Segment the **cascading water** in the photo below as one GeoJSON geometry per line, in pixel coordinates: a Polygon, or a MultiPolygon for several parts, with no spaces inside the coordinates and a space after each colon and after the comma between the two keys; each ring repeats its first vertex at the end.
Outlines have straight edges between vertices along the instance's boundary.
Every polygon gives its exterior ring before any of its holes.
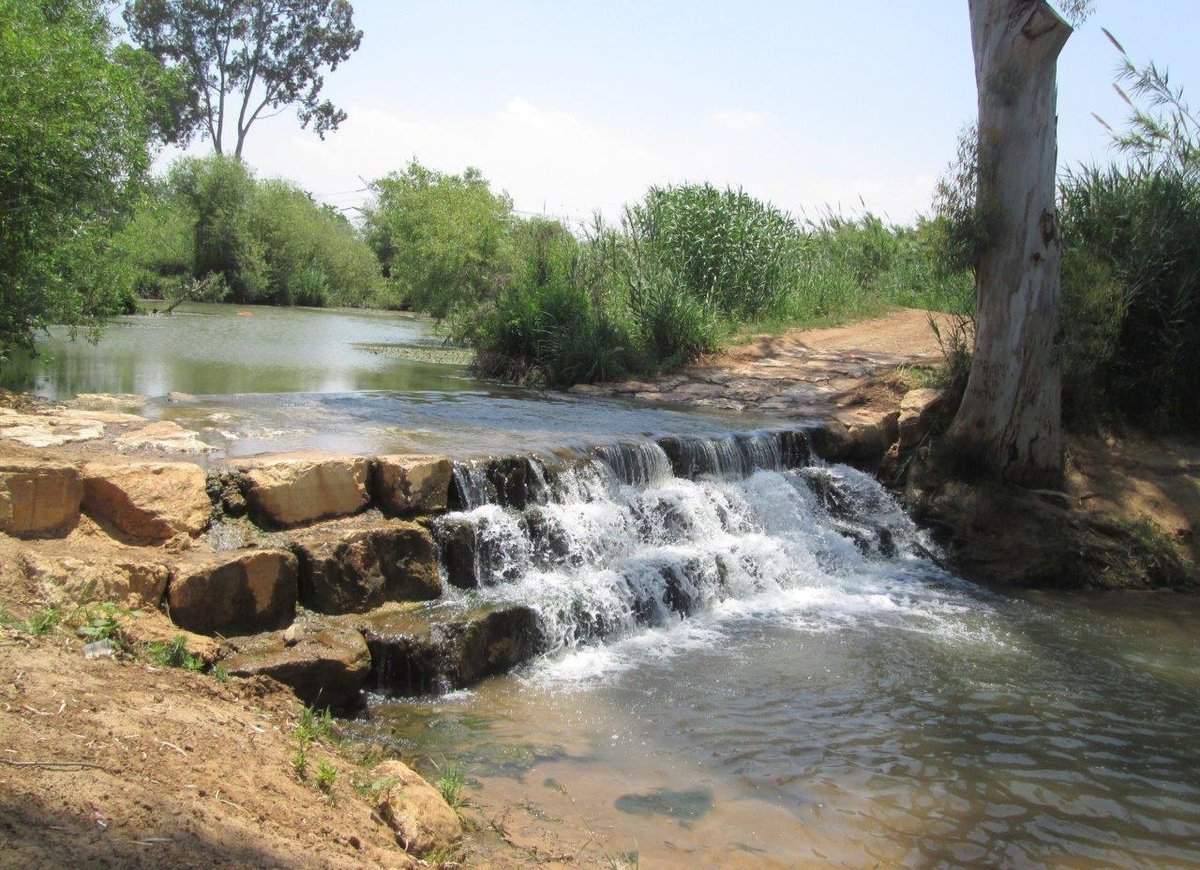
{"type": "Polygon", "coordinates": [[[454,472],[461,510],[440,521],[439,533],[449,566],[470,562],[467,569],[450,573],[460,585],[477,586],[482,599],[529,606],[538,614],[546,652],[555,653],[672,624],[730,601],[750,602],[761,596],[805,588],[838,589],[853,575],[859,591],[868,576],[883,585],[903,583],[904,565],[928,552],[917,529],[874,479],[849,467],[816,465],[788,468],[789,463],[809,458],[801,432],[762,432],[715,439],[667,438],[605,445],[550,469],[534,458],[459,465],[454,472]]]}

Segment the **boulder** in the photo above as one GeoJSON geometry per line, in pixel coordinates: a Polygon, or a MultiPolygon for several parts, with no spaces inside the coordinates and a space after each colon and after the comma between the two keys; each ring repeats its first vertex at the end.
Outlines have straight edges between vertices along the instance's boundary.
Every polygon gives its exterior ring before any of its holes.
{"type": "Polygon", "coordinates": [[[929,431],[937,414],[944,402],[944,395],[942,391],[934,388],[921,388],[907,392],[901,402],[899,420],[899,447],[902,452],[917,446],[929,431]]]}
{"type": "Polygon", "coordinates": [[[258,459],[240,466],[245,482],[247,499],[253,512],[268,524],[284,527],[295,526],[326,518],[355,514],[367,506],[369,499],[367,488],[368,461],[365,457],[311,453],[293,453],[258,459]]]}
{"type": "Polygon", "coordinates": [[[441,596],[442,586],[438,569],[437,550],[429,531],[414,523],[396,521],[379,527],[359,529],[333,536],[326,532],[299,538],[294,545],[300,560],[299,600],[306,607],[322,613],[337,614],[368,611],[390,601],[431,600],[441,596]]]}
{"type": "Polygon", "coordinates": [[[463,517],[451,516],[440,519],[435,525],[442,555],[442,560],[447,572],[447,578],[452,585],[464,589],[474,589],[480,586],[480,570],[478,562],[478,538],[475,525],[472,521],[463,517]]]}
{"type": "Polygon", "coordinates": [[[56,604],[68,605],[92,602],[110,602],[128,608],[158,607],[163,600],[169,577],[169,569],[163,563],[129,558],[96,557],[92,558],[58,557],[27,549],[21,555],[21,567],[27,577],[38,585],[45,599],[56,604]]]}
{"type": "Polygon", "coordinates": [[[180,534],[196,536],[208,526],[213,508],[206,489],[206,475],[200,467],[191,463],[143,462],[106,463],[92,462],[83,467],[84,496],[83,509],[95,519],[110,524],[123,533],[142,540],[164,541],[180,534]]]}
{"type": "Polygon", "coordinates": [[[294,623],[286,632],[275,632],[229,641],[236,651],[222,662],[228,673],[237,676],[266,675],[292,688],[297,697],[310,706],[344,709],[354,705],[370,670],[371,661],[368,647],[361,634],[351,627],[323,620],[294,623]]]}
{"type": "Polygon", "coordinates": [[[371,464],[371,492],[381,508],[390,513],[403,514],[440,512],[446,509],[452,470],[452,463],[444,457],[418,455],[387,455],[377,457],[371,464]]]}
{"type": "Polygon", "coordinates": [[[420,857],[434,852],[446,853],[463,838],[462,822],[437,789],[401,762],[387,761],[377,766],[372,773],[377,793],[377,811],[393,830],[399,845],[411,854],[420,857]]]}
{"type": "Polygon", "coordinates": [[[172,620],[185,629],[202,634],[244,634],[283,628],[294,619],[297,594],[297,559],[287,550],[258,550],[249,552],[190,557],[180,562],[172,571],[166,598],[172,620]]]}
{"type": "Polygon", "coordinates": [[[385,609],[358,619],[355,624],[364,634],[372,655],[374,684],[385,690],[400,694],[420,694],[465,687],[488,676],[507,672],[533,657],[541,649],[542,639],[536,614],[524,605],[492,604],[465,610],[453,605],[417,609],[407,608],[385,609]]]}
{"type": "Polygon", "coordinates": [[[0,532],[22,537],[46,535],[65,530],[77,521],[83,496],[83,487],[78,470],[72,465],[59,462],[9,459],[0,461],[0,532]]]}

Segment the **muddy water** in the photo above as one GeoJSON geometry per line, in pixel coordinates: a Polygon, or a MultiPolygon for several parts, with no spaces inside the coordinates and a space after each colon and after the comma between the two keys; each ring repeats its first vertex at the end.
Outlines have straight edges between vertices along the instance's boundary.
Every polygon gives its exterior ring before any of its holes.
{"type": "Polygon", "coordinates": [[[922,555],[924,541],[869,478],[837,466],[796,471],[763,468],[746,478],[679,479],[660,469],[568,487],[537,509],[541,528],[554,527],[558,559],[549,558],[513,510],[486,503],[461,514],[498,542],[482,598],[532,605],[545,625],[550,651],[523,672],[434,700],[376,700],[365,728],[419,757],[460,766],[472,781],[469,795],[509,837],[544,854],[583,855],[606,866],[636,852],[642,867],[945,866],[1200,867],[1200,608],[1196,599],[1166,595],[1014,596],[985,593],[940,571],[922,555]],[[814,497],[834,482],[836,498],[814,497]],[[715,573],[705,566],[730,556],[715,573]]]}

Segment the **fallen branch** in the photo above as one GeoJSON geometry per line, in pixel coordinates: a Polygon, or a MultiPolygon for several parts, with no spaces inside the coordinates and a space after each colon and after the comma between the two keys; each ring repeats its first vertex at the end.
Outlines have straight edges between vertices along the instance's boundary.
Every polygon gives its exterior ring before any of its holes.
{"type": "Polygon", "coordinates": [[[96,769],[108,772],[113,772],[103,765],[82,761],[28,761],[0,759],[0,763],[13,767],[32,768],[40,768],[64,771],[79,769],[96,769]]]}

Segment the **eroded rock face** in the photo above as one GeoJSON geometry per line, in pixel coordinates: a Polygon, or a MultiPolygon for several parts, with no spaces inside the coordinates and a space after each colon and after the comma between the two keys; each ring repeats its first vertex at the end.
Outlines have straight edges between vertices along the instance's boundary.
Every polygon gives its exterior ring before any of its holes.
{"type": "Polygon", "coordinates": [[[419,694],[464,687],[488,676],[507,672],[533,657],[541,649],[542,640],[536,614],[526,606],[496,604],[464,611],[447,607],[391,610],[368,615],[357,622],[371,650],[373,663],[373,682],[381,688],[400,694],[419,694]]]}
{"type": "Polygon", "coordinates": [[[197,556],[181,561],[172,571],[166,598],[172,620],[185,629],[202,634],[246,634],[283,628],[294,619],[297,596],[297,559],[287,550],[259,550],[213,556],[197,556]]]}
{"type": "Polygon", "coordinates": [[[259,459],[239,466],[245,481],[247,499],[254,514],[261,520],[271,525],[285,527],[300,525],[321,519],[355,514],[367,506],[369,499],[367,488],[368,462],[366,457],[309,453],[292,453],[259,459]]]}
{"type": "Polygon", "coordinates": [[[83,485],[78,470],[68,463],[18,460],[0,460],[0,531],[15,536],[39,536],[64,531],[77,521],[83,496],[83,485]]]}
{"type": "Polygon", "coordinates": [[[212,515],[212,504],[206,490],[206,475],[200,467],[191,463],[125,462],[120,464],[88,463],[83,468],[84,493],[83,508],[94,518],[109,523],[125,534],[144,540],[163,541],[182,533],[194,537],[207,528],[212,515]]]}
{"type": "Polygon", "coordinates": [[[110,602],[129,608],[158,607],[163,600],[169,577],[168,567],[158,562],[123,558],[100,561],[77,558],[49,556],[33,550],[26,550],[20,555],[21,568],[30,579],[37,583],[46,599],[57,604],[77,604],[87,602],[110,602]]]}
{"type": "Polygon", "coordinates": [[[386,455],[375,458],[371,467],[371,490],[380,507],[387,512],[396,514],[433,513],[446,509],[452,471],[451,461],[443,457],[419,455],[386,455]]]}
{"type": "Polygon", "coordinates": [[[910,391],[902,398],[899,415],[899,447],[902,452],[918,445],[929,431],[936,415],[944,403],[944,395],[942,391],[934,388],[923,388],[910,391]]]}
{"type": "Polygon", "coordinates": [[[438,598],[442,590],[438,569],[436,545],[427,530],[412,522],[394,522],[378,528],[355,530],[334,538],[317,535],[299,538],[295,546],[300,559],[299,595],[301,603],[310,609],[329,614],[362,613],[390,601],[422,601],[438,598]]]}
{"type": "Polygon", "coordinates": [[[372,773],[372,780],[382,785],[378,798],[377,811],[395,832],[397,842],[409,853],[420,857],[436,851],[447,851],[459,842],[463,836],[462,824],[458,816],[436,789],[400,761],[388,761],[377,766],[372,773]]]}
{"type": "Polygon", "coordinates": [[[296,623],[285,632],[275,632],[231,642],[237,651],[223,661],[225,668],[235,676],[266,675],[292,688],[297,697],[311,706],[343,709],[353,706],[370,670],[371,661],[367,644],[356,629],[330,621],[315,620],[296,623]]]}

